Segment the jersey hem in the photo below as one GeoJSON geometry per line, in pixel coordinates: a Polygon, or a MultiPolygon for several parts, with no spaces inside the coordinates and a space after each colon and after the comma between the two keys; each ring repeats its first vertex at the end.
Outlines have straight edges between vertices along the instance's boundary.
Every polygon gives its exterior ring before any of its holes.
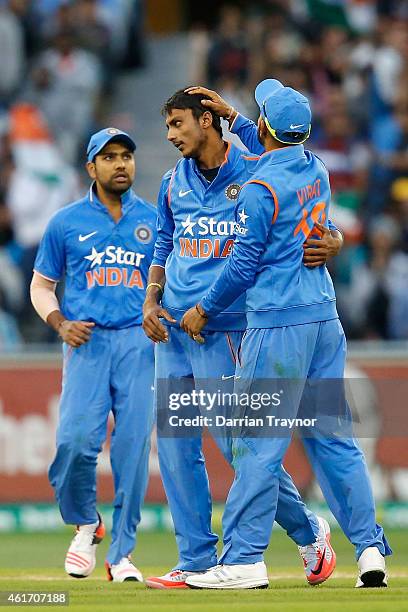
{"type": "Polygon", "coordinates": [[[247,328],[260,328],[283,327],[294,325],[319,322],[338,318],[335,299],[327,302],[312,304],[290,308],[259,311],[247,311],[247,328]]]}

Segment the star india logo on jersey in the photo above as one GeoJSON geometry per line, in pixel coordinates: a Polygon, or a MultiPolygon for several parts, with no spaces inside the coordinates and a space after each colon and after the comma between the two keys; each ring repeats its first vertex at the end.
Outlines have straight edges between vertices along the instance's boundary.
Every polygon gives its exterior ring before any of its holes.
{"type": "Polygon", "coordinates": [[[138,253],[134,251],[127,251],[121,247],[110,245],[103,251],[99,251],[93,246],[90,254],[83,258],[90,262],[90,269],[86,271],[87,288],[90,289],[96,286],[115,286],[122,285],[129,288],[138,287],[140,290],[144,288],[143,280],[139,269],[141,262],[145,257],[145,254],[138,253]],[[110,264],[119,264],[116,267],[110,264]],[[133,270],[130,266],[133,266],[133,270]]]}
{"type": "Polygon", "coordinates": [[[181,224],[183,231],[183,236],[179,238],[180,252],[180,257],[215,258],[224,258],[230,255],[234,241],[233,235],[245,235],[248,230],[244,226],[249,217],[244,209],[238,214],[239,222],[226,220],[218,221],[212,217],[204,216],[199,217],[196,221],[192,219],[190,213],[181,224]],[[206,235],[206,239],[201,237],[206,235]]]}

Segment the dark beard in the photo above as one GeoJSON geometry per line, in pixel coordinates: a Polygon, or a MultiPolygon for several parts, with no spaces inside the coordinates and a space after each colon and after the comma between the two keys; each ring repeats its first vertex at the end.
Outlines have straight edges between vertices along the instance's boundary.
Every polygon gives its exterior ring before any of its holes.
{"type": "Polygon", "coordinates": [[[181,153],[185,159],[192,159],[197,160],[200,156],[202,149],[206,143],[206,139],[201,136],[201,137],[197,142],[196,146],[195,147],[192,151],[187,154],[185,154],[181,153]]]}
{"type": "Polygon", "coordinates": [[[123,195],[131,186],[131,182],[129,181],[130,182],[122,185],[115,186],[109,182],[103,185],[102,185],[105,191],[113,195],[123,195]]]}
{"type": "Polygon", "coordinates": [[[200,153],[199,149],[195,149],[188,154],[182,154],[185,159],[192,159],[197,160],[199,157],[200,153]]]}

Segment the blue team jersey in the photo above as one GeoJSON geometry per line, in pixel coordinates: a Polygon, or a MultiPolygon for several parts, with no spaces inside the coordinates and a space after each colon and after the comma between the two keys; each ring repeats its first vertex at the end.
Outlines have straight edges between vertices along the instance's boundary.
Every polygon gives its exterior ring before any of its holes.
{"type": "MultiPolygon", "coordinates": [[[[235,211],[238,195],[242,185],[247,181],[256,165],[257,159],[246,155],[232,144],[228,144],[225,159],[215,179],[210,183],[204,178],[193,159],[180,159],[174,169],[164,175],[158,201],[158,235],[152,264],[164,267],[166,272],[166,282],[162,302],[164,307],[179,321],[186,310],[196,304],[221,273],[232,250],[235,228],[235,211]]],[[[207,329],[212,330],[238,331],[246,329],[245,308],[245,296],[241,296],[222,313],[213,318],[207,329]]]]}
{"type": "Polygon", "coordinates": [[[327,224],[331,194],[327,170],[319,158],[309,151],[305,151],[302,145],[295,145],[266,153],[260,156],[255,173],[240,192],[237,209],[236,239],[233,251],[220,277],[201,302],[204,309],[211,317],[215,316],[245,291],[248,328],[276,327],[329,320],[337,317],[333,284],[326,267],[308,268],[303,264],[303,243],[311,235],[315,221],[327,224]]]}
{"type": "MultiPolygon", "coordinates": [[[[252,152],[252,156],[247,158],[255,161],[259,161],[260,157],[265,153],[265,149],[258,139],[258,130],[257,126],[253,121],[238,113],[235,118],[230,128],[231,133],[237,134],[243,144],[252,152]]],[[[328,222],[328,228],[331,230],[339,230],[329,217],[328,222]]],[[[254,172],[254,168],[252,166],[252,173],[254,172]]]]}
{"type": "Polygon", "coordinates": [[[120,329],[142,323],[142,309],[148,272],[152,259],[156,234],[156,209],[129,189],[122,197],[122,217],[116,224],[106,208],[98,199],[92,186],[86,197],[60,210],[51,218],[39,247],[35,263],[34,270],[50,280],[59,281],[65,276],[65,288],[61,309],[65,317],[71,320],[82,320],[91,321],[104,328],[120,329]]]}

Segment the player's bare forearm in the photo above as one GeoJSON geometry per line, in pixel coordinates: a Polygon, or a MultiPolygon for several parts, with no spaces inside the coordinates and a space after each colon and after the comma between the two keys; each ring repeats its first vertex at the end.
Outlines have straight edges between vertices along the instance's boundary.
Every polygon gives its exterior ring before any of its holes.
{"type": "Polygon", "coordinates": [[[321,233],[321,239],[308,239],[304,244],[304,254],[303,261],[306,266],[311,268],[320,266],[326,264],[328,260],[338,255],[343,245],[343,235],[337,230],[330,230],[319,223],[315,224],[321,233]]]}
{"type": "Polygon", "coordinates": [[[165,271],[163,267],[156,265],[152,265],[149,270],[147,288],[146,290],[145,303],[151,301],[156,303],[156,304],[160,302],[166,280],[165,271]]]}
{"type": "Polygon", "coordinates": [[[58,300],[55,294],[56,282],[45,277],[35,271],[33,277],[30,288],[31,301],[36,311],[43,320],[58,333],[62,340],[74,348],[77,348],[90,340],[92,329],[95,323],[87,321],[72,321],[67,319],[60,310],[58,300]]]}
{"type": "Polygon", "coordinates": [[[146,290],[146,295],[143,307],[143,322],[142,326],[145,333],[149,338],[155,342],[167,342],[168,338],[168,330],[160,321],[161,317],[175,324],[176,320],[161,306],[160,302],[166,280],[164,267],[154,265],[149,268],[148,282],[146,290]]]}

